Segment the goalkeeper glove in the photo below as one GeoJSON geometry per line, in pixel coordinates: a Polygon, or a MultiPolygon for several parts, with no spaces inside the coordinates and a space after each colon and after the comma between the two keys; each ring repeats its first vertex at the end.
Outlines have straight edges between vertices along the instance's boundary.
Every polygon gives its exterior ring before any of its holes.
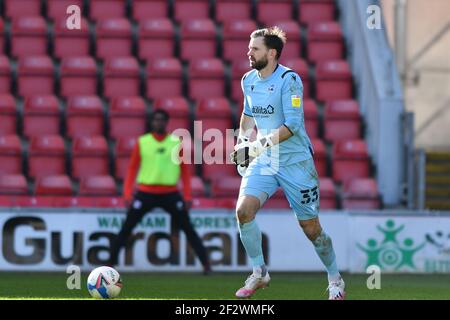
{"type": "MultiPolygon", "coordinates": [[[[231,155],[232,160],[235,164],[247,167],[252,159],[257,157],[266,149],[274,145],[273,140],[273,134],[268,135],[249,143],[248,137],[243,137],[242,142],[237,144],[234,149],[235,151],[231,155]]],[[[239,143],[239,137],[238,140],[239,143]]]]}

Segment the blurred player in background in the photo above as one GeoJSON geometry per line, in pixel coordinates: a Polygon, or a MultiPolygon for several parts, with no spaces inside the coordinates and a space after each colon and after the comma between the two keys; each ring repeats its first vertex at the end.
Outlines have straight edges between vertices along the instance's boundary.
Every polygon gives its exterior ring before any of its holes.
{"type": "Polygon", "coordinates": [[[169,213],[175,226],[185,232],[187,240],[199,258],[203,266],[204,273],[209,274],[211,270],[207,252],[200,238],[191,224],[189,218],[188,210],[190,209],[191,195],[191,182],[189,165],[173,158],[173,154],[178,157],[181,143],[179,138],[167,132],[166,128],[169,121],[169,114],[161,109],[152,113],[150,120],[151,133],[145,134],[139,138],[133,151],[124,185],[124,198],[128,208],[126,220],[112,245],[111,251],[110,264],[115,266],[118,262],[118,255],[121,247],[124,246],[133,229],[146,213],[159,206],[169,213]],[[181,176],[184,192],[184,199],[178,190],[177,184],[181,176]],[[137,192],[133,195],[134,186],[137,180],[137,192]]]}
{"type": "Polygon", "coordinates": [[[262,249],[262,236],[255,219],[257,211],[263,206],[264,202],[274,194],[278,187],[282,188],[306,236],[312,243],[328,274],[329,300],[343,300],[345,284],[339,272],[331,239],[322,228],[318,220],[319,200],[318,176],[314,165],[312,146],[305,130],[303,108],[303,85],[297,73],[278,63],[286,38],[285,33],[277,27],[255,30],[250,37],[248,56],[252,69],[243,76],[241,84],[244,96],[244,110],[241,117],[238,142],[231,156],[243,176],[236,211],[241,240],[253,266],[253,272],[247,279],[244,286],[235,293],[238,298],[247,298],[253,295],[257,289],[266,287],[269,283],[270,277],[264,259],[262,249]],[[250,134],[256,123],[257,133],[256,141],[250,142],[250,134]]]}

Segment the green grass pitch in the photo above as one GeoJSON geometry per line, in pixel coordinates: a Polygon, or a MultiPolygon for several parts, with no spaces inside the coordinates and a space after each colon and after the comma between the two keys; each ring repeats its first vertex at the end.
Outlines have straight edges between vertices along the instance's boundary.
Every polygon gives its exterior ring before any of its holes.
{"type": "MultiPolygon", "coordinates": [[[[124,287],[119,298],[126,299],[234,299],[234,292],[244,283],[247,273],[215,273],[209,276],[192,273],[122,273],[124,287]]],[[[346,283],[347,300],[437,299],[450,299],[450,275],[417,275],[405,274],[397,275],[391,274],[382,275],[380,290],[369,290],[366,285],[368,275],[343,274],[346,283]]],[[[67,290],[66,283],[68,273],[0,272],[0,299],[91,299],[86,288],[87,273],[82,275],[81,290],[67,290]]],[[[327,300],[327,294],[325,290],[327,286],[326,275],[322,273],[277,273],[273,272],[270,287],[260,291],[251,299],[258,300],[270,299],[279,300],[327,300]]]]}

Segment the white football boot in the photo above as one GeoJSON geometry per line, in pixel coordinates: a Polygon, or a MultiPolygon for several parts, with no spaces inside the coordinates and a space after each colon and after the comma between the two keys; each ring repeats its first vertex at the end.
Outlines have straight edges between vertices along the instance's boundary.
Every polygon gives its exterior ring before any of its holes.
{"type": "Polygon", "coordinates": [[[345,283],[341,277],[339,280],[335,281],[330,281],[327,289],[329,292],[329,300],[344,300],[345,298],[345,283]]]}
{"type": "Polygon", "coordinates": [[[259,276],[253,273],[246,279],[245,284],[243,287],[238,290],[235,294],[237,298],[249,298],[255,293],[257,289],[261,289],[266,287],[269,285],[270,279],[269,273],[267,272],[265,276],[259,276]]]}

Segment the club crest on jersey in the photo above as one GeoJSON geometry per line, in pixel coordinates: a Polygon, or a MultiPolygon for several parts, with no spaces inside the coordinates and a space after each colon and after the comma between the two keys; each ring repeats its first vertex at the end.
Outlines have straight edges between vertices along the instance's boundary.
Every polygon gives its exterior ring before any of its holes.
{"type": "Polygon", "coordinates": [[[270,92],[274,92],[275,86],[273,83],[269,88],[268,86],[268,91],[270,92]]]}
{"type": "Polygon", "coordinates": [[[297,108],[299,108],[301,105],[301,97],[298,95],[291,95],[291,101],[292,107],[297,108]]]}

